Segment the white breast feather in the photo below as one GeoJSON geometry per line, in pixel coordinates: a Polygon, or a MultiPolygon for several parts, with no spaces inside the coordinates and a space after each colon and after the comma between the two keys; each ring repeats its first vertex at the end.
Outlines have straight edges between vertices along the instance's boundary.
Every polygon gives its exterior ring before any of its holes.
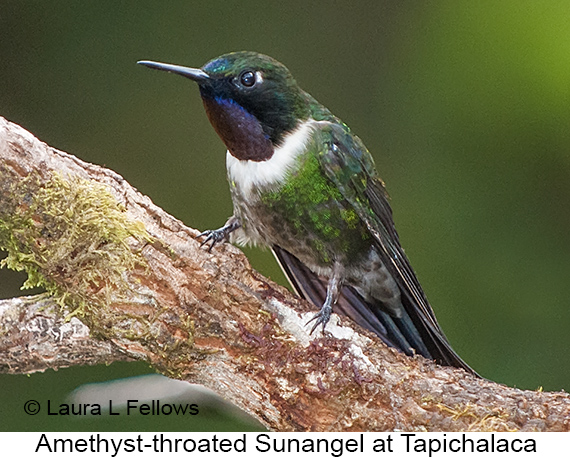
{"type": "Polygon", "coordinates": [[[294,164],[296,158],[303,149],[315,124],[315,121],[310,120],[302,123],[294,132],[287,136],[285,140],[281,146],[275,150],[273,155],[269,160],[258,162],[247,160],[240,160],[231,155],[229,151],[227,153],[226,162],[228,177],[231,186],[235,185],[240,191],[244,197],[248,198],[254,190],[270,186],[282,182],[285,178],[287,172],[294,164]]]}

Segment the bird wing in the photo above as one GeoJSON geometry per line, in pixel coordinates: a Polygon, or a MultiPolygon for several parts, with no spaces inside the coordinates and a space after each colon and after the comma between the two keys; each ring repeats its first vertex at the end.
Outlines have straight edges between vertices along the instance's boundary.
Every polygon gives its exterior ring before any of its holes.
{"type": "MultiPolygon", "coordinates": [[[[437,321],[434,313],[400,244],[393,220],[384,185],[377,175],[372,157],[359,139],[351,134],[345,125],[320,121],[314,134],[321,136],[316,143],[324,145],[317,158],[324,173],[340,191],[344,198],[354,209],[370,233],[382,262],[396,282],[401,292],[403,310],[402,317],[395,317],[379,303],[370,303],[352,286],[344,286],[334,310],[350,317],[361,326],[376,333],[388,344],[408,354],[416,352],[445,365],[461,367],[472,373],[475,373],[452,349],[437,321]]],[[[324,303],[328,279],[317,275],[291,254],[275,245],[273,250],[285,273],[298,293],[319,307],[324,303]]]]}

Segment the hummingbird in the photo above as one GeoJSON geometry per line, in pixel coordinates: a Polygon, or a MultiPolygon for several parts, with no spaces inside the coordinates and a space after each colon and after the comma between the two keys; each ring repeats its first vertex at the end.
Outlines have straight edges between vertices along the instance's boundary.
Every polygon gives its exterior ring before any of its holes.
{"type": "Polygon", "coordinates": [[[226,165],[234,213],[220,229],[203,231],[199,236],[210,249],[221,241],[266,246],[271,249],[296,292],[321,309],[313,316],[311,333],[321,325],[323,333],[333,310],[352,319],[362,327],[377,334],[387,344],[410,356],[417,354],[443,365],[459,367],[476,374],[453,350],[443,332],[403,249],[396,231],[385,185],[378,175],[373,159],[366,147],[350,128],[308,93],[301,89],[288,69],[274,58],[254,52],[245,51],[225,54],[197,68],[144,60],[137,64],[183,76],[197,83],[206,113],[213,127],[227,148],[226,165]]]}

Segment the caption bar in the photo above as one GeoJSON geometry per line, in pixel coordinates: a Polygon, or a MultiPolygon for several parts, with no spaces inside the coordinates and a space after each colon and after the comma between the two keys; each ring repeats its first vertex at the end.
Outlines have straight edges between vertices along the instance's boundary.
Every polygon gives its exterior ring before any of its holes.
{"type": "Polygon", "coordinates": [[[270,456],[303,455],[336,457],[381,454],[435,457],[447,455],[528,455],[553,457],[566,454],[570,444],[570,434],[510,433],[305,433],[139,433],[57,433],[35,433],[1,434],[4,449],[12,449],[7,443],[20,442],[14,449],[19,449],[19,455],[66,455],[70,454],[119,456],[144,454],[148,455],[167,454],[222,455],[257,455],[270,456]]]}

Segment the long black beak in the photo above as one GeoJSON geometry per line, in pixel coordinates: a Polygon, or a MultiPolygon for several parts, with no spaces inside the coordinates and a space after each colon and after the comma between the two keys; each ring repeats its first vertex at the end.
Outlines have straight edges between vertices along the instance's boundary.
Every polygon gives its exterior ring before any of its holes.
{"type": "Polygon", "coordinates": [[[181,66],[177,65],[143,60],[136,63],[155,69],[175,73],[190,79],[199,83],[209,79],[209,75],[201,69],[181,66]]]}

